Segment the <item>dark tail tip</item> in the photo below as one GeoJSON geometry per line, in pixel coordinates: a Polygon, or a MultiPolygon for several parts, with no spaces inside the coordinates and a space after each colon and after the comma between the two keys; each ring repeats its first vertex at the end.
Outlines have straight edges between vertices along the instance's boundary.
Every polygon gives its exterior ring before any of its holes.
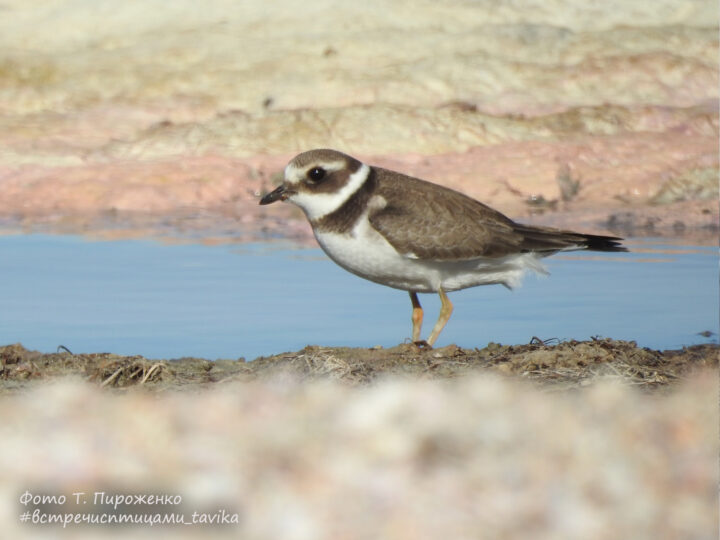
{"type": "Polygon", "coordinates": [[[590,251],[609,252],[626,252],[629,250],[622,245],[623,238],[610,236],[592,235],[583,234],[583,243],[585,248],[590,251]]]}

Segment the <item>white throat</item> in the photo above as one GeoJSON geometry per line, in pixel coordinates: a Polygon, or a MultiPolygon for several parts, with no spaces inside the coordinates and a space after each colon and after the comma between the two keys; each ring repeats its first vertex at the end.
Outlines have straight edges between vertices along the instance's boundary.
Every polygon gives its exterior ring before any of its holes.
{"type": "Polygon", "coordinates": [[[333,193],[313,193],[305,191],[298,191],[287,199],[298,206],[303,210],[310,221],[317,220],[335,211],[343,205],[364,183],[368,177],[370,170],[369,165],[364,164],[354,173],[349,176],[346,184],[339,190],[333,193]]]}

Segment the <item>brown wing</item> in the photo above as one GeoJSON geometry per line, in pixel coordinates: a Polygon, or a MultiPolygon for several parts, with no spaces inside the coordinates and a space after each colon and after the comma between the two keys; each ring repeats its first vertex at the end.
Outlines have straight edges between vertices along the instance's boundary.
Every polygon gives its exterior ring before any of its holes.
{"type": "Polygon", "coordinates": [[[588,249],[604,251],[624,251],[616,237],[587,235],[554,229],[529,226],[516,223],[501,213],[463,194],[436,184],[403,175],[374,167],[377,184],[374,193],[383,197],[387,202],[387,206],[370,214],[369,219],[371,224],[398,252],[409,257],[428,260],[465,260],[483,257],[500,257],[511,254],[531,251],[549,255],[563,249],[588,249]]]}
{"type": "Polygon", "coordinates": [[[398,179],[395,173],[375,168],[377,183],[375,193],[387,200],[387,205],[369,216],[371,225],[386,238],[391,245],[402,254],[414,258],[434,260],[462,260],[483,257],[496,257],[519,251],[523,236],[514,233],[514,223],[504,215],[483,204],[460,193],[441,186],[403,175],[398,179]],[[391,180],[389,174],[395,176],[391,180]]]}

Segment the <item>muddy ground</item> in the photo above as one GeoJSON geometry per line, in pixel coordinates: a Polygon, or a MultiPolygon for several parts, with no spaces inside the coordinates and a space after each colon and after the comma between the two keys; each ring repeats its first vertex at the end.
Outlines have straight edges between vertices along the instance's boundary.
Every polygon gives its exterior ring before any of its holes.
{"type": "Polygon", "coordinates": [[[543,387],[562,390],[587,385],[600,378],[610,378],[647,390],[663,389],[687,378],[699,369],[717,367],[720,348],[717,344],[696,345],[677,350],[660,351],[639,347],[633,342],[603,339],[546,343],[535,339],[527,345],[503,345],[491,343],[485,348],[465,349],[452,345],[435,349],[421,349],[411,343],[389,348],[341,348],[309,346],[299,351],[258,358],[247,363],[243,359],[211,361],[199,358],[185,358],[169,360],[152,360],[139,356],[122,356],[108,353],[76,354],[66,351],[49,354],[29,350],[18,344],[0,347],[0,393],[19,391],[56,378],[74,376],[107,388],[120,389],[139,387],[152,391],[205,388],[233,381],[253,381],[279,377],[291,377],[306,381],[329,379],[353,385],[363,385],[386,375],[437,379],[450,378],[473,373],[488,372],[533,381],[543,387]]]}

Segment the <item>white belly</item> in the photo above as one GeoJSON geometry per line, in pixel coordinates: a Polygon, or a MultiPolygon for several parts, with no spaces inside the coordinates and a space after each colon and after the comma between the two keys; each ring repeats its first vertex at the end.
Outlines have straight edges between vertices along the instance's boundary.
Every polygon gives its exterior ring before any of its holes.
{"type": "Polygon", "coordinates": [[[345,269],[363,278],[398,289],[419,292],[437,292],[441,286],[446,292],[481,285],[502,284],[509,288],[519,285],[525,271],[532,270],[541,273],[547,273],[536,254],[529,253],[513,255],[501,258],[487,258],[459,261],[435,261],[419,260],[401,255],[376,231],[369,226],[357,227],[352,235],[345,234],[316,232],[315,236],[322,248],[332,260],[345,269]]]}

